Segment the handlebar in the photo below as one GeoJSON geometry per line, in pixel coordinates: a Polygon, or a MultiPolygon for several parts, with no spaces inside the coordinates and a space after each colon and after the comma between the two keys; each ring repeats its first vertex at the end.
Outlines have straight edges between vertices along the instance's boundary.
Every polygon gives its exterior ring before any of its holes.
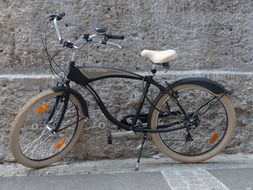
{"type": "Polygon", "coordinates": [[[106,37],[109,39],[122,40],[124,40],[124,35],[114,35],[106,34],[106,37]]]}
{"type": "MultiPolygon", "coordinates": [[[[96,33],[91,35],[89,34],[84,34],[83,39],[85,39],[87,43],[88,42],[92,42],[93,40],[93,38],[98,38],[102,39],[97,42],[103,44],[105,45],[108,44],[114,45],[120,48],[122,47],[116,43],[108,42],[109,39],[118,40],[122,40],[124,39],[124,35],[118,35],[106,34],[106,28],[102,27],[96,27],[95,32],[96,30],[96,33]]],[[[48,18],[49,21],[53,21],[57,36],[60,44],[63,44],[63,47],[69,48],[73,48],[77,49],[79,48],[69,41],[64,41],[62,37],[61,36],[57,21],[60,21],[65,15],[64,11],[63,13],[50,15],[48,18]]]]}

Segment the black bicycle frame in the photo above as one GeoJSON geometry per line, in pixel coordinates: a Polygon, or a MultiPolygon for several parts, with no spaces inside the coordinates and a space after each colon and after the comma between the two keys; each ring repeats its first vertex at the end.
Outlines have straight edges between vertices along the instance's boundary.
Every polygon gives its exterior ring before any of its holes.
{"type": "MultiPolygon", "coordinates": [[[[141,111],[150,86],[152,85],[156,86],[159,90],[163,92],[167,92],[170,90],[170,86],[165,87],[154,81],[152,75],[146,76],[142,76],[135,73],[130,72],[118,69],[103,67],[76,67],[74,62],[70,62],[69,72],[67,78],[72,81],[82,86],[88,90],[92,95],[95,99],[96,102],[99,106],[101,110],[108,120],[109,120],[120,128],[127,130],[132,130],[138,132],[167,132],[175,130],[173,129],[167,129],[163,128],[154,130],[152,130],[146,127],[135,127],[140,116],[141,111]],[[138,80],[146,82],[138,107],[134,116],[132,124],[128,125],[124,123],[119,121],[112,116],[95,90],[91,87],[89,83],[107,78],[122,78],[138,80]]],[[[178,103],[180,108],[183,109],[179,103],[178,103]]]]}

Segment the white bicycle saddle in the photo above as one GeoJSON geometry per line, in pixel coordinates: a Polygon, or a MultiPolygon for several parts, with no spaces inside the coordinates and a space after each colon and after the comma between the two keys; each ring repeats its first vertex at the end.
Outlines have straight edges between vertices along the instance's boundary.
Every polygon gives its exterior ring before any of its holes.
{"type": "Polygon", "coordinates": [[[148,50],[144,50],[141,52],[141,56],[142,56],[148,59],[154,63],[157,64],[162,64],[167,63],[172,60],[176,58],[177,55],[175,50],[170,50],[158,51],[148,50]]]}

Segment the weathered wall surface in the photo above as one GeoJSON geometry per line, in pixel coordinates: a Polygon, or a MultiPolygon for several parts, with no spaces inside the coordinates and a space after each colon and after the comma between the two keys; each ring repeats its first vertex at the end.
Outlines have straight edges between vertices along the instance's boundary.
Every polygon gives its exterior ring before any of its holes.
{"type": "MultiPolygon", "coordinates": [[[[8,150],[8,135],[11,124],[20,107],[34,94],[50,86],[55,82],[46,75],[50,73],[47,60],[43,53],[40,38],[41,31],[48,30],[53,50],[57,49],[56,38],[51,27],[45,24],[45,18],[52,13],[65,11],[66,15],[60,23],[63,36],[71,40],[75,40],[83,33],[93,33],[95,25],[100,24],[107,26],[109,32],[117,34],[124,34],[126,39],[120,43],[124,48],[120,50],[116,48],[92,45],[83,48],[77,55],[79,65],[89,64],[101,66],[115,66],[132,71],[145,72],[151,68],[151,64],[139,56],[142,49],[175,49],[178,53],[178,59],[171,64],[171,71],[167,75],[157,76],[170,81],[190,76],[204,76],[218,81],[234,91],[232,98],[235,105],[238,118],[236,136],[225,151],[229,153],[242,152],[253,152],[253,126],[252,115],[253,111],[252,86],[253,64],[252,60],[253,54],[253,4],[251,0],[230,0],[221,1],[205,0],[201,1],[193,0],[142,0],[138,1],[122,0],[109,0],[105,1],[93,0],[86,1],[82,0],[65,0],[59,1],[37,0],[30,1],[18,0],[12,1],[0,0],[0,56],[1,60],[0,69],[0,111],[1,115],[0,122],[0,143],[0,153],[6,161],[13,159],[8,150]]],[[[90,108],[93,114],[84,131],[79,142],[69,157],[77,159],[112,158],[135,156],[137,152],[136,148],[141,140],[115,140],[113,145],[106,145],[106,127],[113,127],[101,114],[97,107],[92,104],[92,99],[88,97],[90,108]]],[[[118,118],[125,110],[129,113],[141,90],[142,84],[134,84],[125,91],[123,87],[131,84],[123,82],[114,81],[96,85],[102,90],[101,94],[108,104],[116,104],[121,97],[126,102],[119,102],[125,108],[117,107],[111,110],[119,113],[118,118]],[[120,84],[120,87],[115,87],[114,84],[120,84]],[[112,92],[116,93],[117,99],[112,92]]],[[[144,153],[148,156],[157,154],[157,150],[149,143],[144,153]]],[[[65,61],[69,60],[69,52],[65,51],[57,61],[65,61]]],[[[58,62],[63,65],[67,62],[58,62]]]]}

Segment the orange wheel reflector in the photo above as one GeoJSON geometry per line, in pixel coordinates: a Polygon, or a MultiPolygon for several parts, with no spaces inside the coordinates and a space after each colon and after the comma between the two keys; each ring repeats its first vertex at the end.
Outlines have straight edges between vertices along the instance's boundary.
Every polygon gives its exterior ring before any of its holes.
{"type": "Polygon", "coordinates": [[[42,105],[37,109],[37,113],[43,113],[49,109],[49,106],[45,104],[46,105],[42,105]]]}
{"type": "Polygon", "coordinates": [[[65,140],[62,140],[58,141],[55,145],[56,150],[57,149],[61,149],[65,144],[65,140]]]}
{"type": "Polygon", "coordinates": [[[217,140],[219,136],[218,133],[214,133],[210,139],[209,142],[209,144],[213,144],[211,145],[215,144],[215,143],[217,140]]]}

